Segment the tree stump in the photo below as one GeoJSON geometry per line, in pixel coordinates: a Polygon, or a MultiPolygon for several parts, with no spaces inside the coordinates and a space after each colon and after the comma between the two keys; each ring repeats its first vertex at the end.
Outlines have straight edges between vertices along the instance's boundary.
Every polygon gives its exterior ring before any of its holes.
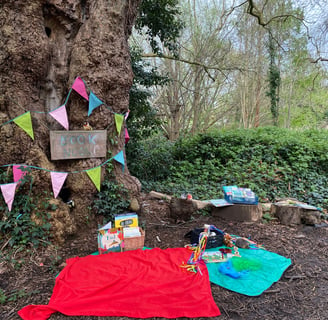
{"type": "Polygon", "coordinates": [[[199,210],[194,202],[194,201],[188,199],[172,198],[170,202],[170,218],[174,219],[175,221],[180,220],[186,221],[191,219],[192,214],[196,211],[199,210]]]}
{"type": "Polygon", "coordinates": [[[257,221],[262,218],[262,207],[263,206],[259,205],[234,204],[234,205],[222,207],[213,207],[212,210],[212,215],[215,216],[223,218],[227,220],[246,221],[257,221]]]}
{"type": "Polygon", "coordinates": [[[311,210],[305,209],[301,207],[290,205],[285,205],[273,204],[271,212],[278,218],[281,224],[292,226],[295,225],[305,224],[310,225],[319,224],[321,220],[320,217],[320,212],[316,210],[311,210]]]}

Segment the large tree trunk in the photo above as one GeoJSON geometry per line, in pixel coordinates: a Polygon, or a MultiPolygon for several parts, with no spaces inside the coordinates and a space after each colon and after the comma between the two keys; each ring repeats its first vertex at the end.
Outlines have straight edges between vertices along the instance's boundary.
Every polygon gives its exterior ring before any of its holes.
{"type": "MultiPolygon", "coordinates": [[[[100,158],[81,160],[50,160],[49,130],[63,130],[60,124],[47,113],[63,104],[75,77],[80,76],[84,79],[87,85],[111,110],[104,106],[98,108],[87,118],[88,102],[73,91],[66,105],[70,130],[81,130],[83,122],[88,120],[95,131],[106,129],[110,137],[117,137],[113,112],[123,113],[128,110],[129,91],[133,78],[127,41],[135,18],[140,0],[47,0],[28,1],[20,0],[0,1],[0,125],[28,111],[40,111],[44,113],[31,113],[35,139],[33,140],[20,128],[11,122],[0,127],[0,165],[19,163],[55,171],[74,172],[93,168],[103,163],[106,159],[100,158]]],[[[78,219],[86,215],[96,188],[85,173],[68,174],[67,185],[70,189],[76,205],[73,213],[78,219]]],[[[48,171],[31,169],[34,180],[33,190],[45,191],[51,191],[51,179],[48,171]]],[[[129,175],[127,167],[123,175],[121,165],[113,161],[115,173],[117,180],[136,193],[140,190],[137,181],[129,175]]],[[[107,146],[112,156],[124,149],[124,135],[120,134],[117,144],[110,145],[108,138],[107,146]]],[[[102,167],[103,174],[106,169],[102,167]]]]}

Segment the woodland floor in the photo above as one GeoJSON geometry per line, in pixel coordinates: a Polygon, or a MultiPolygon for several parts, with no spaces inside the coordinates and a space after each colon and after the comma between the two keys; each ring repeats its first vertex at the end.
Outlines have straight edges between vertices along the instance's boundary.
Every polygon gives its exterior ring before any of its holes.
{"type": "MultiPolygon", "coordinates": [[[[312,226],[287,227],[275,221],[268,222],[244,223],[214,218],[209,215],[195,215],[192,220],[186,222],[174,223],[168,218],[168,204],[162,200],[153,200],[145,196],[142,206],[142,211],[139,215],[140,222],[145,224],[146,233],[145,246],[162,248],[181,247],[188,243],[183,234],[196,227],[202,227],[204,223],[212,224],[229,233],[245,237],[250,237],[254,241],[262,245],[268,250],[292,259],[292,265],[286,270],[281,279],[261,295],[256,297],[250,297],[233,292],[213,284],[211,286],[213,297],[221,312],[221,316],[217,320],[234,319],[250,320],[277,319],[281,320],[288,319],[321,320],[328,319],[328,227],[317,228],[312,226]]],[[[96,234],[96,226],[90,225],[87,230],[80,230],[78,235],[67,240],[64,246],[56,249],[50,248],[28,253],[16,252],[15,259],[22,264],[20,268],[6,261],[0,262],[0,287],[12,301],[0,305],[0,319],[7,320],[18,320],[17,311],[28,304],[47,304],[51,296],[56,274],[62,269],[62,264],[68,258],[76,256],[84,256],[97,251],[96,234]]],[[[123,320],[130,318],[118,317],[98,317],[84,316],[68,317],[56,312],[51,316],[50,320],[82,319],[86,320],[101,319],[123,320]]]]}

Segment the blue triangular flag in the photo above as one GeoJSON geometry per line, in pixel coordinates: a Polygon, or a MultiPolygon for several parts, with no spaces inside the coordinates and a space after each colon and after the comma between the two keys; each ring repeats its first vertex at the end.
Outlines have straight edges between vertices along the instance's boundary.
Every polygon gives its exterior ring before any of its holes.
{"type": "Polygon", "coordinates": [[[90,116],[93,110],[99,106],[103,104],[103,102],[92,92],[90,92],[89,99],[89,103],[88,116],[90,116]]]}
{"type": "Polygon", "coordinates": [[[120,151],[113,159],[122,164],[122,170],[124,173],[124,170],[125,164],[123,151],[120,151]]]}

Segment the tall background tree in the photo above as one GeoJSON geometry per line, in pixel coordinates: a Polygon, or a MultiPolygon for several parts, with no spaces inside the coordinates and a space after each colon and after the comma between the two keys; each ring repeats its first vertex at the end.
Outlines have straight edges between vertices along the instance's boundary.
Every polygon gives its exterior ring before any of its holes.
{"type": "MultiPolygon", "coordinates": [[[[171,80],[166,85],[155,90],[151,102],[161,121],[164,135],[173,141],[186,135],[193,135],[214,128],[248,128],[271,125],[303,128],[313,126],[320,127],[325,126],[327,105],[325,101],[326,91],[324,58],[319,55],[324,52],[323,40],[325,34],[312,32],[321,24],[310,19],[317,10],[302,2],[283,0],[274,2],[262,1],[214,1],[180,0],[181,16],[185,27],[178,41],[179,45],[178,56],[164,50],[158,52],[147,50],[142,55],[143,59],[152,60],[154,66],[166,73],[171,80]]],[[[322,16],[320,20],[324,26],[324,20],[322,16]]],[[[312,3],[320,5],[319,0],[312,3]]]]}

